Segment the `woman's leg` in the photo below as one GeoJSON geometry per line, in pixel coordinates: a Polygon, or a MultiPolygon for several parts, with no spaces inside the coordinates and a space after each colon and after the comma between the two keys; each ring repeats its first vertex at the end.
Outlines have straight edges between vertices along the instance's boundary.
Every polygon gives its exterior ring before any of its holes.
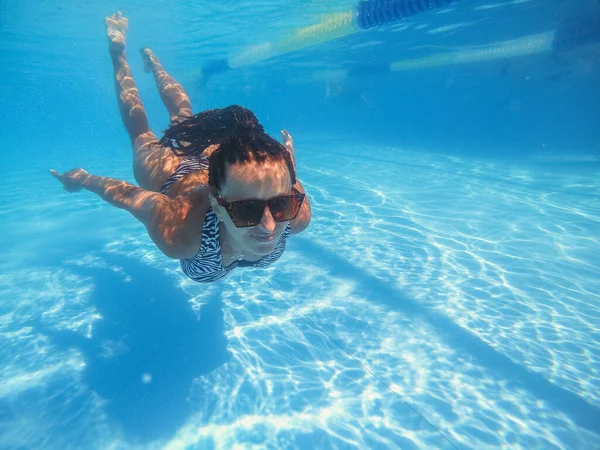
{"type": "Polygon", "coordinates": [[[122,120],[131,140],[133,149],[133,169],[135,177],[140,187],[148,190],[159,191],[163,184],[179,165],[181,158],[175,155],[171,149],[163,147],[159,144],[156,136],[150,129],[145,111],[126,59],[125,46],[125,35],[128,24],[127,20],[118,12],[113,15],[105,18],[109,43],[109,50],[113,64],[117,97],[122,120]]]}
{"type": "Polygon", "coordinates": [[[154,53],[148,48],[143,48],[141,52],[144,62],[144,67],[147,72],[152,72],[162,100],[169,112],[171,123],[177,123],[186,119],[193,115],[189,97],[182,86],[165,70],[154,53]]]}

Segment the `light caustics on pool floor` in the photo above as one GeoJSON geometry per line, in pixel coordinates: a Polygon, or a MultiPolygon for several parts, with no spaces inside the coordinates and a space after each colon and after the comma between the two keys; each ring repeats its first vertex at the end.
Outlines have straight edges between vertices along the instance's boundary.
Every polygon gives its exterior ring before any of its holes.
{"type": "MultiPolygon", "coordinates": [[[[6,220],[8,233],[38,233],[31,245],[42,254],[51,234],[64,228],[78,206],[88,207],[90,216],[102,215],[105,221],[89,254],[63,259],[60,267],[30,263],[32,248],[12,249],[13,260],[2,262],[1,290],[4,301],[0,323],[3,365],[0,382],[0,400],[10,411],[2,428],[0,446],[13,444],[68,448],[74,442],[87,446],[101,441],[114,448],[135,447],[106,412],[106,401],[91,392],[83,380],[87,362],[79,350],[58,350],[50,337],[36,329],[35,319],[52,329],[71,329],[92,339],[103,318],[90,300],[96,281],[80,269],[108,270],[124,284],[135,283],[136,274],[114,264],[115,254],[164,272],[175,290],[182,288],[199,318],[214,299],[221,300],[230,360],[213,371],[196,378],[187,397],[193,411],[169,439],[144,444],[142,448],[245,448],[251,444],[270,448],[453,448],[395,395],[392,390],[434,424],[459,448],[494,448],[504,444],[516,448],[591,448],[600,445],[600,436],[566,404],[543,396],[545,392],[557,392],[565,399],[600,409],[599,340],[595,338],[600,322],[600,286],[594,275],[598,260],[600,208],[589,197],[598,191],[597,178],[544,176],[535,171],[378,148],[378,158],[366,161],[361,155],[374,149],[358,145],[343,158],[333,158],[308,144],[299,171],[313,199],[314,222],[307,233],[292,241],[280,263],[263,271],[239,273],[219,285],[196,285],[181,277],[176,264],[161,257],[136,224],[119,212],[108,211],[92,198],[49,195],[60,218],[35,205],[3,205],[3,219],[16,211],[32,219],[23,231],[15,220],[6,220]],[[390,388],[377,381],[328,338],[333,337],[390,388]]],[[[115,342],[106,342],[105,358],[128,352],[115,342]]],[[[152,374],[139,371],[139,383],[152,383],[152,374]]]]}

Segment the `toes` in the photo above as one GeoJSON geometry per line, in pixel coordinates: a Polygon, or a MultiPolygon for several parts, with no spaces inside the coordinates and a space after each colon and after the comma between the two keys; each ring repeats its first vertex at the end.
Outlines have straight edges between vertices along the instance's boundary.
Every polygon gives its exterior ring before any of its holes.
{"type": "Polygon", "coordinates": [[[122,14],[119,10],[115,14],[105,17],[105,24],[108,28],[108,26],[117,27],[125,31],[128,27],[128,19],[122,16],[122,14]]]}
{"type": "Polygon", "coordinates": [[[105,17],[105,23],[113,23],[117,22],[120,18],[120,12],[118,12],[111,15],[105,17]]]}

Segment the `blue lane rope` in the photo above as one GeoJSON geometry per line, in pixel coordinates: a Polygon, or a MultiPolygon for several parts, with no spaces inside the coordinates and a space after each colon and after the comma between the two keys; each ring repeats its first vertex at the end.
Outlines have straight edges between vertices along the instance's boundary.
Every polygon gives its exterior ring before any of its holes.
{"type": "Polygon", "coordinates": [[[338,341],[329,334],[318,324],[304,313],[290,300],[280,292],[278,288],[260,274],[257,276],[262,279],[267,284],[283,299],[287,302],[305,318],[312,323],[314,327],[326,336],[337,346],[356,362],[368,373],[393,394],[403,403],[423,420],[428,425],[434,430],[455,449],[460,450],[458,446],[454,443],[440,430],[428,420],[417,410],[364,364],[338,341]]]}
{"type": "Polygon", "coordinates": [[[558,26],[555,32],[553,44],[553,51],[557,53],[566,52],[573,50],[578,47],[600,43],[600,14],[596,14],[563,21],[558,26]]]}
{"type": "Polygon", "coordinates": [[[216,74],[224,72],[230,69],[252,64],[259,61],[328,41],[367,29],[398,21],[411,16],[451,5],[460,0],[361,0],[353,6],[349,6],[349,11],[325,15],[323,20],[315,24],[292,30],[287,37],[275,42],[266,42],[256,46],[252,46],[226,58],[209,61],[201,70],[204,81],[216,74]]]}
{"type": "Polygon", "coordinates": [[[357,21],[360,28],[366,29],[397,21],[430,10],[438,9],[460,1],[458,0],[370,0],[368,1],[360,1],[357,6],[357,21]]]}

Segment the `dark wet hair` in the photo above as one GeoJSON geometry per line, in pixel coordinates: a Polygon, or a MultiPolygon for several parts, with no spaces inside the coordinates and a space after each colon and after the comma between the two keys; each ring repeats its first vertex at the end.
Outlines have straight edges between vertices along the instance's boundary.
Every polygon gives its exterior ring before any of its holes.
{"type": "Polygon", "coordinates": [[[296,183],[295,170],[289,153],[282,144],[266,134],[254,114],[249,110],[237,105],[233,105],[222,109],[215,109],[202,112],[170,127],[160,142],[164,146],[170,146],[178,156],[199,157],[205,149],[211,145],[219,144],[219,148],[209,156],[209,185],[219,190],[225,181],[225,177],[227,164],[243,163],[253,160],[258,162],[284,160],[287,165],[293,185],[296,183]]]}

